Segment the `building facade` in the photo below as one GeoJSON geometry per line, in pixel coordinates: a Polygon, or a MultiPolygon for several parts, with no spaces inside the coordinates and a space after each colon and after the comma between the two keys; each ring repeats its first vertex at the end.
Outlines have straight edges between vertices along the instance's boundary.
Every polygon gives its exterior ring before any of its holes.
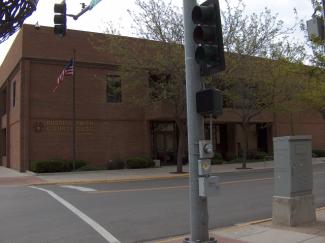
{"type": "MultiPolygon", "coordinates": [[[[124,160],[136,156],[148,156],[167,164],[176,162],[178,132],[168,106],[159,105],[154,108],[139,105],[133,100],[134,96],[145,96],[148,83],[148,75],[142,70],[136,78],[143,83],[143,89],[136,91],[127,88],[133,80],[123,80],[120,75],[118,58],[97,49],[92,42],[92,38],[102,39],[111,37],[100,34],[69,30],[67,36],[61,39],[53,35],[53,28],[43,27],[38,30],[29,25],[24,25],[17,37],[0,68],[0,104],[1,126],[0,141],[1,165],[22,171],[28,170],[32,161],[52,159],[72,159],[74,145],[76,152],[76,159],[84,160],[96,165],[104,165],[110,160],[124,160]],[[75,146],[73,140],[73,102],[72,97],[73,83],[71,77],[66,77],[57,90],[53,92],[57,78],[74,53],[76,49],[75,84],[75,125],[76,131],[75,146]]],[[[254,119],[250,127],[249,148],[254,151],[272,152],[272,136],[290,135],[290,117],[286,114],[277,114],[277,120],[273,114],[265,112],[254,119]]],[[[225,109],[223,115],[213,122],[213,142],[216,150],[227,160],[239,155],[242,148],[243,134],[238,118],[231,109],[225,109]]],[[[323,118],[315,112],[302,112],[294,115],[295,133],[313,135],[313,148],[325,149],[325,124],[323,118]]],[[[129,42],[140,41],[153,44],[149,41],[127,38],[129,42]]],[[[208,121],[205,130],[209,134],[208,121]]]]}

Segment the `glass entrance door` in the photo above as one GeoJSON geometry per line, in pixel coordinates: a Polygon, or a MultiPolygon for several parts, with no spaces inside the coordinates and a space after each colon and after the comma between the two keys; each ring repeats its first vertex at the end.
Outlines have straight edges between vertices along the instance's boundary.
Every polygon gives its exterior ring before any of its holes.
{"type": "Polygon", "coordinates": [[[153,139],[152,148],[154,159],[158,159],[160,160],[162,164],[172,164],[176,163],[177,145],[177,138],[176,127],[174,122],[153,122],[152,125],[152,137],[153,139]]]}

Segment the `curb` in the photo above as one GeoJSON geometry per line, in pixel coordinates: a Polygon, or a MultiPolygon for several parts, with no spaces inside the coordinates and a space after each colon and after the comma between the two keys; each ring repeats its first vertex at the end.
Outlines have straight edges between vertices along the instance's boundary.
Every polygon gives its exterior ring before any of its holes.
{"type": "Polygon", "coordinates": [[[259,220],[252,221],[248,221],[250,222],[236,224],[232,226],[228,227],[225,228],[238,227],[245,227],[250,225],[254,225],[262,223],[268,222],[272,220],[272,218],[268,218],[259,220]]]}
{"type": "Polygon", "coordinates": [[[32,176],[38,176],[38,174],[34,172],[27,170],[26,169],[25,173],[32,176]]]}
{"type": "MultiPolygon", "coordinates": [[[[182,174],[176,175],[178,174],[171,175],[153,176],[133,177],[118,179],[86,179],[64,180],[65,179],[60,180],[56,180],[44,182],[45,183],[35,184],[36,185],[50,185],[71,184],[82,184],[86,183],[88,184],[105,183],[109,183],[130,182],[135,181],[156,180],[176,179],[179,178],[189,178],[189,173],[184,173],[186,174],[182,174]]],[[[253,173],[257,171],[260,172],[266,172],[271,171],[274,169],[272,168],[258,168],[254,169],[242,170],[235,171],[213,172],[212,171],[211,175],[224,175],[228,174],[249,173],[253,173]]],[[[42,174],[35,173],[35,176],[40,178],[44,180],[48,180],[46,178],[42,178],[42,174]]],[[[63,174],[59,174],[51,173],[51,175],[61,175],[63,174]]],[[[44,175],[50,175],[48,174],[43,174],[44,175]]]]}
{"type": "Polygon", "coordinates": [[[45,183],[32,184],[35,185],[53,185],[72,184],[76,185],[79,184],[88,184],[107,183],[111,183],[130,182],[138,181],[157,180],[163,180],[172,179],[183,178],[187,178],[190,176],[187,174],[181,174],[181,175],[161,176],[142,177],[117,179],[90,179],[65,181],[61,180],[44,182],[45,183]]]}
{"type": "MultiPolygon", "coordinates": [[[[254,225],[271,221],[273,219],[271,218],[267,218],[265,219],[250,221],[245,223],[232,225],[233,226],[228,226],[224,227],[211,229],[209,230],[209,234],[213,234],[216,230],[220,230],[219,231],[233,228],[237,228],[246,227],[252,225],[254,225]]],[[[184,239],[188,234],[184,234],[184,235],[171,236],[169,237],[157,239],[153,241],[144,241],[150,243],[154,242],[159,243],[163,243],[172,242],[176,240],[184,239]]],[[[318,212],[325,210],[325,207],[319,207],[321,208],[316,208],[315,211],[318,212]]]]}
{"type": "Polygon", "coordinates": [[[215,175],[232,174],[250,173],[253,173],[258,171],[259,172],[267,172],[272,171],[275,169],[272,167],[269,167],[265,168],[260,168],[244,169],[232,171],[216,172],[211,172],[211,174],[215,175]]]}
{"type": "MultiPolygon", "coordinates": [[[[251,221],[245,223],[233,225],[236,227],[236,226],[241,227],[245,226],[258,224],[270,221],[273,219],[271,218],[266,218],[266,219],[251,221]]],[[[325,207],[319,207],[321,208],[316,208],[315,211],[318,212],[325,210],[325,207]]]]}
{"type": "MultiPolygon", "coordinates": [[[[133,177],[131,176],[127,178],[113,179],[73,179],[69,180],[61,179],[51,181],[41,176],[52,175],[62,175],[63,173],[40,174],[28,171],[27,173],[40,179],[45,180],[45,182],[37,183],[32,185],[57,185],[72,184],[76,185],[81,184],[85,184],[108,183],[112,183],[127,182],[134,181],[157,180],[162,180],[182,178],[189,178],[189,173],[184,174],[180,174],[155,176],[145,176],[133,177]]],[[[246,173],[267,172],[275,170],[273,167],[267,167],[265,168],[255,168],[244,170],[227,171],[219,172],[212,172],[211,175],[226,175],[246,173]]],[[[88,172],[77,172],[73,174],[82,174],[88,172]]],[[[325,164],[325,162],[320,163],[315,163],[316,166],[320,164],[325,164]]],[[[72,172],[67,172],[70,173],[72,172]]]]}
{"type": "MultiPolygon", "coordinates": [[[[176,175],[178,174],[171,175],[153,176],[133,177],[118,179],[86,179],[64,180],[58,180],[48,181],[43,183],[37,184],[32,184],[35,185],[49,185],[72,184],[83,184],[88,183],[86,184],[107,183],[114,183],[135,181],[156,180],[176,179],[179,178],[189,178],[189,173],[185,173],[187,174],[182,174],[176,175]]],[[[221,172],[211,172],[211,175],[218,175],[237,174],[246,173],[265,172],[269,172],[274,170],[274,168],[272,167],[268,167],[266,168],[256,168],[244,170],[227,171],[221,172]]],[[[59,173],[42,174],[31,172],[27,172],[37,177],[44,180],[48,180],[46,178],[42,178],[42,176],[51,175],[62,175],[63,173],[57,174],[59,173]]],[[[85,172],[78,172],[74,173],[72,172],[68,172],[67,173],[80,174],[87,173],[85,172]]],[[[318,165],[325,164],[325,162],[315,164],[314,165],[318,165]]]]}
{"type": "MultiPolygon", "coordinates": [[[[68,181],[70,180],[58,180],[50,181],[38,184],[34,184],[37,185],[51,185],[72,184],[76,185],[81,184],[85,184],[110,183],[129,182],[136,181],[157,180],[177,179],[178,178],[189,178],[189,173],[185,173],[187,174],[174,175],[166,176],[151,176],[123,178],[121,179],[79,179],[68,181]]],[[[264,168],[258,169],[260,168],[256,169],[244,170],[234,171],[216,172],[212,172],[211,175],[235,174],[240,173],[253,173],[257,171],[260,172],[264,172],[271,171],[274,169],[272,168],[264,168]]],[[[37,178],[39,175],[41,179],[46,180],[46,178],[41,178],[41,175],[36,174],[37,178]]]]}

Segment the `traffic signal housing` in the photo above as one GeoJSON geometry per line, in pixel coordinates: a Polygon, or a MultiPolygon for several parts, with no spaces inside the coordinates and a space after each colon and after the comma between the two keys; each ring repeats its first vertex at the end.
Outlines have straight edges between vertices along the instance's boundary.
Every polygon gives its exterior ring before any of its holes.
{"type": "Polygon", "coordinates": [[[220,13],[220,9],[218,0],[208,0],[198,6],[195,6],[192,11],[192,20],[196,26],[193,33],[193,38],[197,46],[195,52],[195,59],[198,64],[200,64],[201,74],[202,76],[208,75],[225,70],[225,65],[224,50],[222,30],[221,20],[220,13]]]}
{"type": "Polygon", "coordinates": [[[55,12],[54,19],[54,33],[62,37],[65,36],[66,32],[66,4],[64,0],[62,3],[55,4],[54,7],[54,14],[55,12]]]}
{"type": "Polygon", "coordinates": [[[197,113],[201,114],[203,116],[209,116],[211,115],[215,117],[222,115],[223,111],[223,96],[222,91],[219,90],[214,88],[210,88],[212,89],[207,89],[199,91],[196,94],[196,107],[197,113]]]}

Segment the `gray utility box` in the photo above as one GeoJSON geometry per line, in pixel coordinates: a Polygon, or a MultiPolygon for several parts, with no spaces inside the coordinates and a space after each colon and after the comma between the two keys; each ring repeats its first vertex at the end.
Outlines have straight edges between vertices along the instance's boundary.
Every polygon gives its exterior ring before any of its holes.
{"type": "Polygon", "coordinates": [[[199,196],[202,197],[206,197],[217,196],[219,192],[219,177],[217,176],[207,176],[205,177],[199,177],[199,196]]]}
{"type": "Polygon", "coordinates": [[[310,194],[312,193],[313,184],[312,169],[312,159],[311,136],[291,136],[287,137],[278,137],[273,139],[274,143],[274,176],[275,174],[274,183],[274,195],[282,197],[289,197],[310,194]]]}
{"type": "Polygon", "coordinates": [[[315,213],[314,200],[312,192],[313,188],[312,161],[312,153],[311,136],[289,136],[285,137],[278,137],[273,139],[274,145],[274,193],[272,205],[272,220],[273,224],[290,226],[294,226],[311,223],[314,223],[316,218],[315,213]]]}

